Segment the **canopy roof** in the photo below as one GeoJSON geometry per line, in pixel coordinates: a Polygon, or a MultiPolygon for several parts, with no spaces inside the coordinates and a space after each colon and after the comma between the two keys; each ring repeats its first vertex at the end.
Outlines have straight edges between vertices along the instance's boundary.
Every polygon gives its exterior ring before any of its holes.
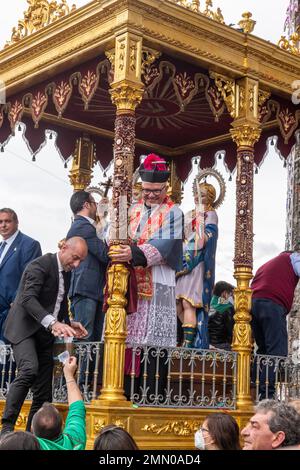
{"type": "Polygon", "coordinates": [[[259,80],[265,95],[259,111],[264,133],[256,147],[255,161],[258,166],[265,155],[267,138],[276,134],[278,148],[284,157],[288,156],[295,141],[294,133],[299,128],[300,110],[291,100],[292,82],[300,77],[300,58],[252,35],[246,35],[227,26],[165,0],[97,0],[73,12],[3,50],[0,54],[0,65],[7,90],[7,102],[0,109],[0,143],[4,144],[14,130],[16,123],[22,120],[26,125],[26,137],[32,152],[36,152],[45,140],[45,128],[58,132],[57,145],[65,160],[73,153],[77,139],[84,133],[89,135],[96,145],[97,158],[105,168],[112,159],[112,145],[114,134],[115,108],[110,99],[109,85],[114,77],[110,62],[115,35],[125,27],[143,35],[143,80],[145,87],[144,97],[137,109],[136,155],[154,151],[166,158],[176,158],[179,176],[184,180],[190,171],[190,157],[201,155],[201,167],[213,166],[217,151],[226,151],[225,162],[231,172],[235,168],[236,150],[229,133],[232,117],[222,94],[211,77],[216,72],[234,78],[240,78],[247,74],[259,80]]]}

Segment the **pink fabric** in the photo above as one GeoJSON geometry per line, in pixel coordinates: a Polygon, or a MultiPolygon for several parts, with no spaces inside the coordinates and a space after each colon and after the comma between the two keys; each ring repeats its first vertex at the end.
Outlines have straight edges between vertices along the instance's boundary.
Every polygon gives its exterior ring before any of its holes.
{"type": "Polygon", "coordinates": [[[163,259],[159,251],[155,247],[150,244],[145,243],[145,244],[140,245],[139,247],[144,254],[147,260],[147,267],[151,267],[151,266],[163,264],[163,259]]]}

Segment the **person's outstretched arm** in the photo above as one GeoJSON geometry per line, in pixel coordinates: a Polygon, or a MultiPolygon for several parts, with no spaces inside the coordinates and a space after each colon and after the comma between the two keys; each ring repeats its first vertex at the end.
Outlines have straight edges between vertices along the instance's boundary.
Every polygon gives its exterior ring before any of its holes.
{"type": "Polygon", "coordinates": [[[73,447],[73,450],[84,450],[86,445],[86,411],[82,396],[74,376],[77,368],[77,362],[75,357],[71,356],[66,362],[64,369],[64,374],[66,381],[68,397],[69,409],[63,433],[71,439],[73,447]]]}
{"type": "Polygon", "coordinates": [[[78,386],[76,382],[75,375],[77,368],[77,361],[75,357],[71,356],[66,362],[63,369],[67,387],[68,401],[69,405],[77,401],[83,400],[83,398],[78,386]]]}

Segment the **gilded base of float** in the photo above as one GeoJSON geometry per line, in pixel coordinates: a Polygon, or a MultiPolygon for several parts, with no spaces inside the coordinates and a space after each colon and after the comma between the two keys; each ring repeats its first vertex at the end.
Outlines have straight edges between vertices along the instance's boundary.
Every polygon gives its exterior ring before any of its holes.
{"type": "MultiPolygon", "coordinates": [[[[98,400],[93,403],[86,406],[87,412],[86,424],[87,426],[87,449],[92,449],[95,438],[102,428],[106,425],[112,423],[122,427],[128,431],[133,437],[141,450],[149,449],[166,450],[190,450],[194,449],[194,433],[200,426],[207,415],[218,411],[219,410],[199,409],[158,408],[144,407],[139,408],[131,404],[130,408],[123,406],[99,405],[98,400]]],[[[245,425],[253,413],[253,409],[251,406],[248,410],[238,410],[226,411],[236,419],[241,430],[245,425]]],[[[16,430],[24,430],[30,406],[30,402],[26,402],[23,407],[19,416],[16,426],[16,430]]],[[[68,407],[64,404],[58,404],[57,406],[61,411],[65,420],[68,407]]],[[[2,415],[4,405],[4,401],[0,400],[0,411],[2,415]]]]}

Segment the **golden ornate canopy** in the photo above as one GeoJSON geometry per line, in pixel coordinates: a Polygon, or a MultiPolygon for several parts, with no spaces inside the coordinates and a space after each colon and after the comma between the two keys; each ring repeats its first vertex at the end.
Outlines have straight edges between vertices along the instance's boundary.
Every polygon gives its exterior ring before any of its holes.
{"type": "MultiPolygon", "coordinates": [[[[276,135],[277,149],[286,158],[295,142],[295,132],[299,129],[300,109],[292,102],[293,84],[300,78],[300,57],[287,47],[281,48],[251,34],[255,25],[250,13],[245,13],[239,24],[239,31],[227,26],[219,9],[214,11],[210,0],[203,7],[198,0],[94,0],[79,9],[71,11],[65,2],[29,0],[29,7],[7,47],[0,52],[1,79],[6,85],[7,102],[0,106],[0,145],[4,145],[20,120],[26,122],[26,135],[34,153],[45,138],[45,128],[57,131],[57,144],[66,159],[75,154],[71,179],[76,190],[89,185],[93,163],[97,158],[106,166],[114,156],[114,179],[113,198],[116,232],[113,242],[119,244],[118,230],[120,218],[116,201],[123,195],[130,201],[132,176],[139,155],[148,151],[156,151],[171,163],[176,198],[180,199],[181,185],[190,171],[191,157],[201,156],[201,167],[214,167],[217,151],[226,152],[225,162],[232,173],[235,169],[237,187],[234,274],[237,281],[235,296],[235,323],[233,347],[238,354],[237,409],[233,412],[242,425],[253,409],[250,393],[251,318],[250,314],[253,255],[253,190],[254,168],[262,162],[268,139],[276,135]]],[[[158,444],[164,448],[174,447],[174,440],[166,433],[160,433],[160,443],[149,436],[149,429],[166,429],[166,421],[177,423],[177,410],[130,409],[123,392],[123,376],[126,329],[126,297],[128,270],[121,264],[108,271],[109,306],[105,336],[105,362],[103,386],[99,400],[89,408],[88,430],[90,445],[97,429],[106,423],[121,420],[145,448],[158,444]]],[[[189,410],[183,412],[185,427],[195,419],[195,413],[202,420],[207,411],[189,410]]],[[[192,431],[187,440],[183,438],[177,442],[178,448],[193,448],[192,431]]]]}

